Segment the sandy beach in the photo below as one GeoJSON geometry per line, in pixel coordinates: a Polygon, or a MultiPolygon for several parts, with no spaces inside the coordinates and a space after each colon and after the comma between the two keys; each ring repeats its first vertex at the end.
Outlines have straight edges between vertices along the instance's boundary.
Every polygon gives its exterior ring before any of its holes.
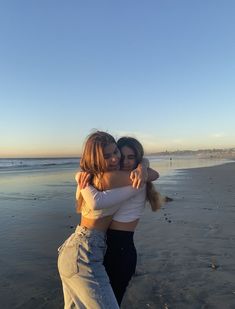
{"type": "MultiPolygon", "coordinates": [[[[179,170],[175,173],[162,177],[157,187],[161,193],[173,197],[174,201],[167,204],[158,213],[153,213],[147,208],[135,233],[135,240],[138,253],[138,261],[137,272],[130,285],[124,299],[122,308],[162,308],[166,309],[203,308],[235,308],[235,266],[234,262],[235,250],[235,163],[229,163],[219,166],[179,170]]],[[[74,229],[79,220],[74,209],[75,183],[69,172],[63,174],[55,172],[48,175],[36,173],[23,173],[1,175],[0,198],[0,240],[1,244],[0,267],[1,284],[0,295],[0,308],[43,308],[58,309],[63,308],[63,298],[61,285],[57,270],[57,248],[74,229]]]]}
{"type": "Polygon", "coordinates": [[[139,254],[137,273],[126,295],[122,308],[175,308],[179,309],[194,308],[235,308],[235,266],[234,262],[235,250],[235,231],[234,227],[235,219],[235,162],[219,166],[178,171],[174,176],[167,176],[158,187],[161,192],[173,197],[174,201],[168,204],[154,216],[152,212],[146,210],[135,236],[136,244],[139,254]]]}

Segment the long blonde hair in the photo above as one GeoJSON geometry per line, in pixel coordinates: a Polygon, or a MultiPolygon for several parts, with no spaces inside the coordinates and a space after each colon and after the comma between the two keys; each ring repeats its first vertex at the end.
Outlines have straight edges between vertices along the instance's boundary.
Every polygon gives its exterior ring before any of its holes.
{"type": "MultiPolygon", "coordinates": [[[[113,136],[106,132],[100,131],[96,131],[90,134],[87,138],[85,142],[83,151],[82,156],[80,162],[80,166],[81,170],[89,173],[93,176],[92,183],[94,179],[99,180],[102,176],[105,171],[107,171],[107,164],[104,158],[103,152],[105,147],[109,145],[116,142],[113,136]]],[[[77,212],[81,212],[81,207],[84,201],[82,194],[80,194],[77,203],[76,208],[77,212]]]]}
{"type": "MultiPolygon", "coordinates": [[[[136,139],[132,137],[121,137],[117,142],[118,147],[120,151],[122,147],[126,146],[130,148],[134,151],[136,159],[136,164],[135,169],[142,160],[144,155],[144,150],[142,144],[136,139]]],[[[161,197],[160,193],[156,190],[152,182],[147,182],[146,185],[146,199],[149,203],[151,207],[152,211],[156,211],[161,208],[162,204],[161,197]]]]}

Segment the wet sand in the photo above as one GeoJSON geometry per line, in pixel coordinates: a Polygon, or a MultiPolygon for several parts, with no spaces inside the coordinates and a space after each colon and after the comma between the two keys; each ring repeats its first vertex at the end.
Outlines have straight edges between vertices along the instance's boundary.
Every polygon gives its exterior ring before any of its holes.
{"type": "Polygon", "coordinates": [[[138,263],[137,274],[133,280],[123,303],[123,309],[132,308],[175,308],[179,309],[216,308],[235,308],[235,227],[235,162],[219,166],[186,170],[181,170],[173,176],[167,176],[158,187],[160,191],[174,198],[173,202],[169,203],[154,216],[151,211],[146,211],[138,227],[135,237],[138,254],[138,263]]]}
{"type": "MultiPolygon", "coordinates": [[[[174,198],[174,201],[167,204],[158,213],[153,213],[147,208],[135,234],[136,245],[138,252],[138,261],[137,272],[129,287],[122,305],[122,309],[133,308],[196,308],[235,308],[235,266],[234,262],[235,250],[235,163],[229,163],[220,166],[183,170],[162,178],[158,186],[160,192],[174,198]]],[[[74,209],[75,184],[73,178],[69,173],[61,178],[59,171],[58,174],[47,176],[46,174],[28,173],[13,176],[9,175],[1,179],[0,196],[0,240],[1,244],[0,265],[1,286],[0,293],[0,308],[63,308],[63,298],[60,280],[57,271],[57,248],[74,229],[79,220],[74,209]]]]}

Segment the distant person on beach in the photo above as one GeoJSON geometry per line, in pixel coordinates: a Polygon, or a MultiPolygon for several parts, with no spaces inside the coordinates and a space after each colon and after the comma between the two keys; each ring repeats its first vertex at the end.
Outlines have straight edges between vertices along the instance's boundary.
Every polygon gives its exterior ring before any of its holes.
{"type": "MultiPolygon", "coordinates": [[[[78,187],[76,195],[78,202],[78,207],[81,212],[81,221],[76,230],[62,245],[59,249],[58,266],[63,288],[65,308],[70,308],[74,306],[78,308],[119,308],[103,264],[104,255],[106,248],[105,237],[106,239],[106,231],[110,225],[113,216],[121,206],[120,203],[134,196],[138,196],[140,200],[145,199],[146,189],[142,186],[141,171],[131,175],[131,181],[129,172],[119,171],[120,163],[120,153],[114,138],[109,133],[97,131],[88,137],[80,163],[81,169],[88,173],[85,176],[92,174],[92,182],[93,186],[87,186],[83,188],[78,187]],[[103,192],[98,191],[95,187],[107,190],[103,192]],[[139,188],[131,187],[132,181],[134,185],[139,188]],[[114,190],[108,190],[112,187],[114,190]]],[[[150,170],[148,173],[148,180],[154,180],[155,178],[150,170]]]]}
{"type": "MultiPolygon", "coordinates": [[[[134,196],[130,199],[122,202],[120,207],[115,214],[107,232],[107,249],[104,261],[104,265],[108,274],[110,281],[112,287],[117,300],[120,305],[129,282],[135,272],[137,260],[137,254],[133,239],[135,229],[146,204],[146,195],[142,194],[142,198],[140,200],[139,196],[134,196]]],[[[121,170],[136,173],[138,169],[136,170],[137,166],[144,160],[144,149],[140,142],[134,138],[130,137],[122,137],[117,142],[118,147],[121,152],[121,162],[120,166],[121,170]]],[[[153,184],[151,182],[147,182],[146,187],[147,200],[149,201],[154,211],[159,209],[163,200],[159,193],[155,191],[153,184]]],[[[152,170],[155,180],[159,176],[157,172],[152,170]]],[[[110,182],[107,187],[102,189],[110,189],[110,182]]],[[[145,160],[146,167],[148,167],[148,161],[145,160]]],[[[146,173],[147,170],[143,171],[146,173]]]]}

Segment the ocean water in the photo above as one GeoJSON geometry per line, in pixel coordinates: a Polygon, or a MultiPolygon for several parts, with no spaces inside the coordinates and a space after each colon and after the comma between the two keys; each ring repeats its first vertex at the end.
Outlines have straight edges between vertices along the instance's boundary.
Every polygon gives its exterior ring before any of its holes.
{"type": "Polygon", "coordinates": [[[0,158],[0,173],[12,172],[35,171],[55,170],[56,169],[78,169],[79,165],[80,158],[16,158],[12,159],[8,158],[7,159],[3,158],[0,158]]]}
{"type": "Polygon", "coordinates": [[[224,163],[231,162],[231,160],[221,158],[207,157],[203,157],[196,155],[175,155],[171,156],[154,156],[148,157],[150,161],[150,166],[158,171],[160,174],[162,176],[170,174],[177,172],[177,170],[182,169],[186,169],[212,166],[224,164],[224,163]]]}
{"type": "MultiPolygon", "coordinates": [[[[12,159],[8,158],[0,158],[0,174],[8,173],[27,172],[36,172],[68,171],[72,171],[76,172],[79,168],[80,157],[75,158],[16,158],[12,159]]],[[[159,171],[161,175],[169,174],[169,173],[178,169],[191,168],[203,167],[217,165],[228,162],[230,161],[226,159],[208,158],[202,158],[198,156],[190,155],[181,156],[177,155],[172,156],[147,156],[150,162],[150,166],[159,171]]]]}

